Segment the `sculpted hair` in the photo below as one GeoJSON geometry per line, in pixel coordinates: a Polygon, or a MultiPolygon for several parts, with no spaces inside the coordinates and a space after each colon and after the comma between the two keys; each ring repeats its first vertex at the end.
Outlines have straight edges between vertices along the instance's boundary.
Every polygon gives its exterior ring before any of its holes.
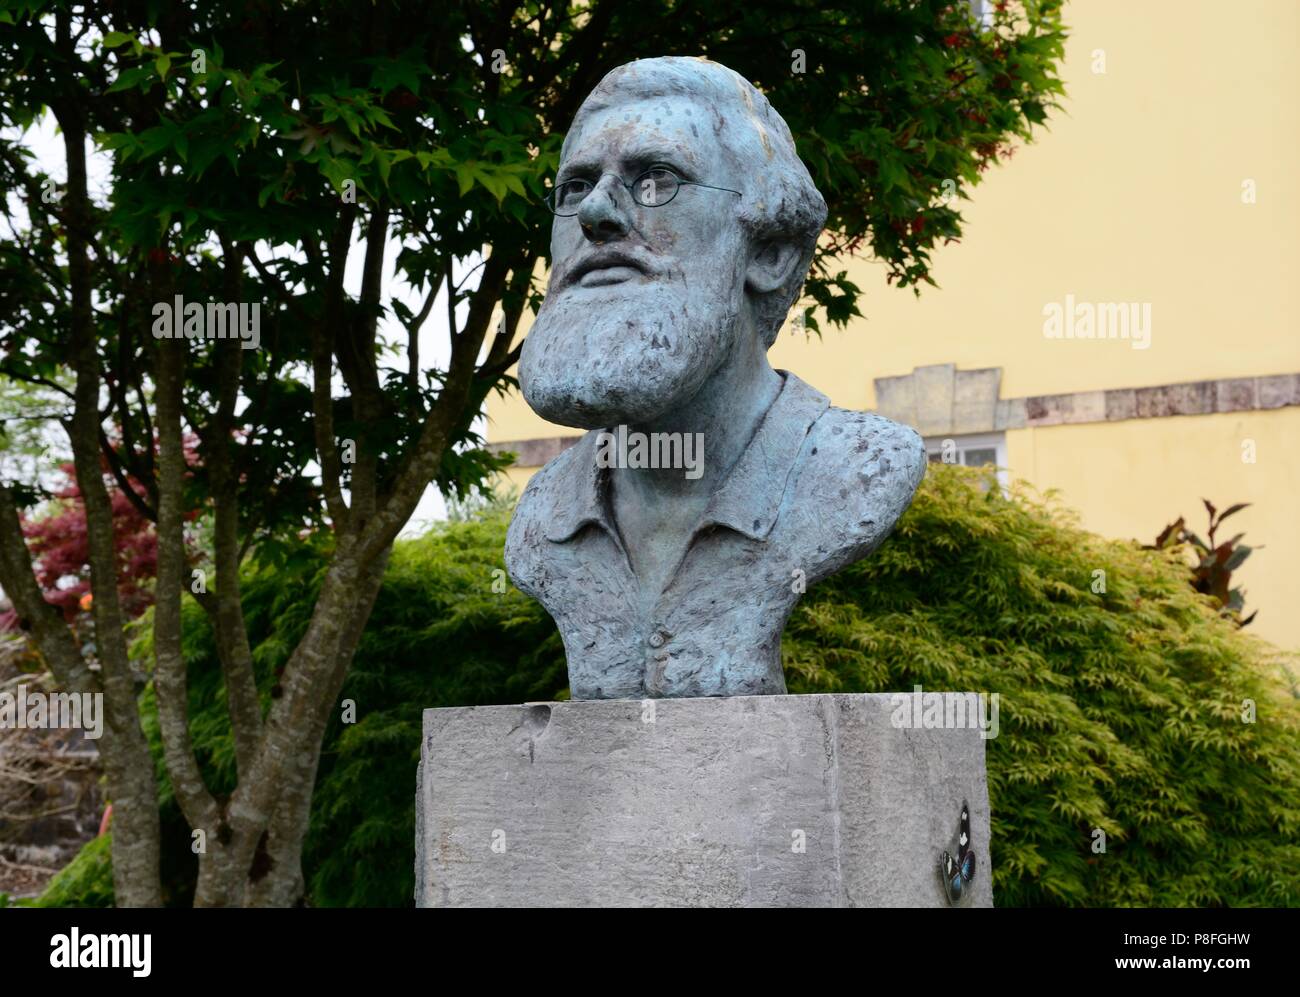
{"type": "Polygon", "coordinates": [[[799,263],[784,286],[757,299],[758,331],[769,348],[774,342],[791,306],[798,298],[827,214],[827,205],[798,156],[788,126],[762,93],[733,70],[703,58],[663,57],[630,62],[609,72],[582,104],[575,116],[571,134],[585,115],[629,101],[678,95],[693,99],[711,112],[714,130],[735,167],[735,176],[710,179],[713,183],[742,190],[737,217],[755,247],[774,240],[795,244],[800,253],[799,263]]]}

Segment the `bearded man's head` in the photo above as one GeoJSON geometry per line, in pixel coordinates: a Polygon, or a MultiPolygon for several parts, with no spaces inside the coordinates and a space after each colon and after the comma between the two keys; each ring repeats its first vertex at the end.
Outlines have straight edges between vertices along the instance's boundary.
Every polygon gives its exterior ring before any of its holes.
{"type": "Polygon", "coordinates": [[[752,341],[770,347],[802,287],[827,208],[798,155],[786,123],[758,90],[731,69],[703,59],[666,57],[632,62],[609,72],[580,107],[564,143],[553,193],[552,266],[547,295],[522,350],[518,376],[528,405],[549,421],[582,428],[652,423],[689,402],[739,345],[752,341]]]}

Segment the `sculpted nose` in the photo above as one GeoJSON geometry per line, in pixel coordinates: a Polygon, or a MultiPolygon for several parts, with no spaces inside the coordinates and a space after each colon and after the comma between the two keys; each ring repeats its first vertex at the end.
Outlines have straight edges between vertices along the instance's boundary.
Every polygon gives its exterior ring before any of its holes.
{"type": "Polygon", "coordinates": [[[613,176],[606,175],[582,201],[578,213],[578,219],[584,236],[592,242],[601,243],[612,239],[625,237],[630,230],[631,222],[625,207],[626,191],[613,176]]]}

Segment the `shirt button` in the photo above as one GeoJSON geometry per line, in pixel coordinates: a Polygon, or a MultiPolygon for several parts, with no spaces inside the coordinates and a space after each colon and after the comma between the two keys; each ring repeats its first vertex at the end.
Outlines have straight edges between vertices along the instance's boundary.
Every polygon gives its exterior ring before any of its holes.
{"type": "Polygon", "coordinates": [[[653,648],[660,648],[664,643],[664,638],[661,633],[657,632],[650,636],[649,641],[649,645],[653,648]]]}

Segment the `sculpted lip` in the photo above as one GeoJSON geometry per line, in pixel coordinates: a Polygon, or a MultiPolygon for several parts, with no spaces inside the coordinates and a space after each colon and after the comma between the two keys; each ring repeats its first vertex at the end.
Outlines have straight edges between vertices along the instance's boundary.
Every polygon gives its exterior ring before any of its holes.
{"type": "Polygon", "coordinates": [[[592,255],[573,267],[565,281],[566,285],[577,285],[586,287],[601,286],[623,282],[637,276],[647,276],[650,271],[646,266],[629,254],[616,251],[592,255]]]}
{"type": "Polygon", "coordinates": [[[577,281],[580,286],[589,287],[620,283],[640,274],[640,271],[633,267],[621,265],[611,265],[587,270],[577,281]]]}

